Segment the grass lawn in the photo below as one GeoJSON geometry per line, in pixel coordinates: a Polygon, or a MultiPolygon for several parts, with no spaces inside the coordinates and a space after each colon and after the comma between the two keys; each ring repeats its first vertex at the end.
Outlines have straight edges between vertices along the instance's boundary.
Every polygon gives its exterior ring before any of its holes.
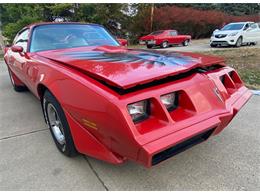
{"type": "Polygon", "coordinates": [[[260,48],[252,48],[248,47],[244,48],[240,48],[236,48],[227,50],[216,50],[205,52],[202,54],[206,54],[219,56],[225,58],[227,65],[232,67],[236,70],[237,70],[240,76],[245,83],[247,87],[251,88],[252,89],[260,89],[260,48]]]}

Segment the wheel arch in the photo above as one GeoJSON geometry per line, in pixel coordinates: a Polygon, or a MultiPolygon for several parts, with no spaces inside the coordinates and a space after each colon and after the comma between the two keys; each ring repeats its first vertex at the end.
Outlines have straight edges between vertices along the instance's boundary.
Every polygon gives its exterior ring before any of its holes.
{"type": "MultiPolygon", "coordinates": [[[[71,115],[71,113],[62,107],[62,108],[66,117],[66,119],[70,128],[71,135],[77,151],[83,154],[91,156],[95,158],[109,162],[113,164],[119,164],[123,162],[124,161],[122,157],[114,153],[106,146],[101,142],[85,128],[71,115]]],[[[46,90],[48,90],[57,100],[61,105],[62,106],[62,101],[59,101],[63,98],[62,97],[59,92],[60,92],[60,88],[55,82],[50,85],[48,85],[44,83],[39,83],[37,86],[37,94],[41,102],[41,105],[43,105],[43,97],[46,90]]],[[[43,106],[42,107],[42,111],[44,115],[45,122],[47,123],[47,121],[45,117],[43,106]]]]}
{"type": "Polygon", "coordinates": [[[37,94],[41,101],[42,101],[43,97],[45,91],[47,90],[51,91],[46,87],[47,86],[41,83],[39,83],[37,87],[37,94]]]}
{"type": "Polygon", "coordinates": [[[243,35],[240,35],[237,40],[240,38],[242,39],[242,44],[244,39],[243,36],[243,35]]]}

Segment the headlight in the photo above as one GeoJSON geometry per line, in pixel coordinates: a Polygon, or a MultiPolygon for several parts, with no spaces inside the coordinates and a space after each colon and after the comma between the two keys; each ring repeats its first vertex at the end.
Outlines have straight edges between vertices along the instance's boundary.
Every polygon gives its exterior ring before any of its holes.
{"type": "Polygon", "coordinates": [[[172,92],[174,93],[171,93],[161,96],[161,98],[160,98],[163,104],[164,104],[168,111],[171,111],[177,107],[178,101],[178,96],[176,92],[172,92]]]}
{"type": "Polygon", "coordinates": [[[234,33],[229,34],[229,36],[235,36],[239,33],[238,32],[234,32],[234,33]]]}
{"type": "Polygon", "coordinates": [[[129,113],[132,118],[133,122],[138,122],[147,118],[148,118],[149,114],[149,102],[148,100],[145,100],[141,101],[134,103],[128,105],[127,108],[129,113]]]}

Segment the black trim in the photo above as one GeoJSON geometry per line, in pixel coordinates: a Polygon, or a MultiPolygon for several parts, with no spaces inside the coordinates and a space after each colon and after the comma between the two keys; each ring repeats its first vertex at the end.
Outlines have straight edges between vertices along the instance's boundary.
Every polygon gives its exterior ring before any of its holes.
{"type": "Polygon", "coordinates": [[[216,128],[213,128],[209,130],[193,137],[165,150],[156,154],[152,157],[152,165],[155,165],[182,152],[192,147],[193,146],[198,144],[208,139],[215,129],[216,128]]]}

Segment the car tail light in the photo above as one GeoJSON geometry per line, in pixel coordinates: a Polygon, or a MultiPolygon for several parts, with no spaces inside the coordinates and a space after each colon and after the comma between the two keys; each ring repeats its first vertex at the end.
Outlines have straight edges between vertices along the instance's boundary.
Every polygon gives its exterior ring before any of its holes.
{"type": "Polygon", "coordinates": [[[149,102],[148,100],[145,100],[141,101],[134,103],[128,105],[127,108],[129,113],[132,118],[133,122],[139,122],[143,120],[144,120],[149,117],[149,102]]]}
{"type": "Polygon", "coordinates": [[[168,111],[172,111],[173,110],[176,108],[177,108],[178,100],[178,94],[176,92],[172,92],[174,93],[171,93],[161,96],[161,100],[163,104],[164,104],[168,111]]]}

